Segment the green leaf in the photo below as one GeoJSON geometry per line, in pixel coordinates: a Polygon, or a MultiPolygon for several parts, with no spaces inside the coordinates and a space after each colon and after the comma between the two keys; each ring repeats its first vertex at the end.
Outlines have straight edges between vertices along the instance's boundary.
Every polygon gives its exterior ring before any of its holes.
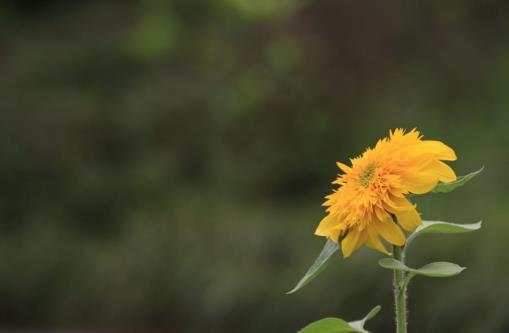
{"type": "Polygon", "coordinates": [[[446,234],[459,233],[463,233],[478,230],[481,228],[482,220],[476,223],[468,224],[459,224],[447,222],[439,221],[423,221],[422,225],[419,226],[414,232],[410,234],[407,238],[406,244],[403,251],[406,252],[415,238],[421,234],[430,233],[441,233],[446,234]]]}
{"type": "Polygon", "coordinates": [[[377,315],[381,310],[381,306],[380,305],[376,305],[363,319],[364,323],[365,322],[371,319],[377,315]]]}
{"type": "Polygon", "coordinates": [[[401,262],[393,258],[383,258],[379,260],[378,264],[382,267],[388,269],[404,271],[410,271],[411,269],[401,262]]]}
{"type": "Polygon", "coordinates": [[[381,305],[377,305],[362,319],[361,320],[349,322],[349,324],[353,327],[358,329],[362,331],[363,332],[368,332],[366,331],[365,331],[364,326],[367,321],[371,319],[379,313],[381,309],[381,305]]]}
{"type": "Polygon", "coordinates": [[[439,221],[423,221],[423,224],[417,228],[414,232],[415,234],[420,233],[446,233],[444,234],[453,233],[463,233],[478,230],[481,228],[482,220],[476,223],[468,224],[459,224],[447,222],[439,221]]]}
{"type": "Polygon", "coordinates": [[[319,255],[312,265],[308,270],[303,277],[291,291],[287,292],[287,294],[291,294],[299,290],[309,283],[325,269],[327,265],[329,258],[339,249],[338,245],[333,241],[328,239],[319,255]]]}
{"type": "Polygon", "coordinates": [[[414,271],[418,274],[430,277],[448,277],[457,275],[461,273],[465,268],[453,263],[445,262],[435,262],[426,265],[414,271]]]}
{"type": "Polygon", "coordinates": [[[430,277],[448,277],[460,274],[465,268],[453,263],[445,262],[436,262],[428,264],[418,269],[410,268],[401,262],[395,259],[391,258],[384,258],[378,261],[381,267],[393,270],[404,271],[414,274],[427,276],[430,277]]]}
{"type": "Polygon", "coordinates": [[[435,188],[430,192],[434,193],[447,193],[452,191],[462,186],[472,179],[473,178],[482,172],[484,168],[484,166],[478,170],[470,173],[466,175],[457,177],[456,181],[445,183],[441,183],[437,184],[435,188]]]}
{"type": "Polygon", "coordinates": [[[298,333],[336,333],[347,332],[366,333],[370,333],[364,329],[364,326],[367,321],[371,319],[379,313],[381,306],[377,305],[362,319],[357,321],[347,322],[342,319],[338,318],[326,318],[312,323],[297,332],[298,333]]]}
{"type": "Polygon", "coordinates": [[[297,332],[300,333],[330,333],[351,332],[364,333],[364,331],[353,327],[350,324],[343,320],[338,318],[326,318],[312,323],[297,332]]]}

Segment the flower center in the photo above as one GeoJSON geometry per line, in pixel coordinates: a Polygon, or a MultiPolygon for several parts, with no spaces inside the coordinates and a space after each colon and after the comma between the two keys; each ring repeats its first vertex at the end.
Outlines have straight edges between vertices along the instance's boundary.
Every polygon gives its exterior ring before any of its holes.
{"type": "Polygon", "coordinates": [[[369,165],[364,171],[361,176],[360,181],[360,182],[363,187],[367,187],[369,184],[374,175],[375,171],[375,166],[373,165],[369,165]]]}

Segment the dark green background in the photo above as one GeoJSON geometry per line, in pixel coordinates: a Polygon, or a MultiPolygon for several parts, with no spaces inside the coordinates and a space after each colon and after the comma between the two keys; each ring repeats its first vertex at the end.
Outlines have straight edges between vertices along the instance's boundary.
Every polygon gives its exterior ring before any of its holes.
{"type": "Polygon", "coordinates": [[[391,273],[376,266],[381,255],[363,248],[346,261],[336,256],[321,277],[295,295],[285,295],[315,258],[325,241],[312,234],[325,211],[321,205],[337,172],[335,161],[347,161],[395,127],[418,128],[428,138],[443,140],[455,149],[459,158],[452,166],[461,175],[485,165],[485,172],[462,189],[447,195],[431,195],[416,199],[424,218],[468,223],[485,220],[482,231],[463,235],[429,235],[415,242],[408,264],[418,266],[436,260],[454,261],[469,268],[459,276],[449,279],[415,278],[410,288],[410,332],[509,332],[508,240],[509,164],[509,1],[486,1],[205,0],[151,1],[9,1],[0,4],[0,325],[5,328],[191,333],[253,332],[294,332],[309,322],[327,316],[341,316],[348,320],[360,318],[373,306],[380,303],[384,309],[367,327],[375,332],[392,332],[391,273]]]}

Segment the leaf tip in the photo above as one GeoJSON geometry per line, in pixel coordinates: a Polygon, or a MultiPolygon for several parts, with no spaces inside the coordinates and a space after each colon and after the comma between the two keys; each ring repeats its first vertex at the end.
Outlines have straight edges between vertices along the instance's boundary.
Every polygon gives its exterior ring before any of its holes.
{"type": "Polygon", "coordinates": [[[365,319],[366,321],[371,319],[378,314],[381,310],[381,305],[377,305],[366,315],[365,319]]]}
{"type": "Polygon", "coordinates": [[[289,295],[295,293],[297,290],[297,288],[294,288],[290,290],[286,292],[285,291],[285,295],[289,295]]]}

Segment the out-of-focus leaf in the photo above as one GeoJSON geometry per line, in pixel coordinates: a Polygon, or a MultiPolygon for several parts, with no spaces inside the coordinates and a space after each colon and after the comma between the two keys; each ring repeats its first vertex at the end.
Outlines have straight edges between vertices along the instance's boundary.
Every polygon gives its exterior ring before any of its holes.
{"type": "Polygon", "coordinates": [[[326,268],[329,258],[339,249],[338,244],[328,239],[325,244],[321,252],[310,268],[308,270],[303,277],[292,290],[286,293],[290,294],[295,292],[302,288],[310,282],[317,276],[326,268]]]}
{"type": "Polygon", "coordinates": [[[447,193],[452,191],[462,186],[476,176],[482,172],[484,168],[484,166],[478,170],[470,173],[466,175],[457,177],[456,181],[445,183],[441,183],[437,184],[435,188],[430,192],[435,193],[447,193]]]}

